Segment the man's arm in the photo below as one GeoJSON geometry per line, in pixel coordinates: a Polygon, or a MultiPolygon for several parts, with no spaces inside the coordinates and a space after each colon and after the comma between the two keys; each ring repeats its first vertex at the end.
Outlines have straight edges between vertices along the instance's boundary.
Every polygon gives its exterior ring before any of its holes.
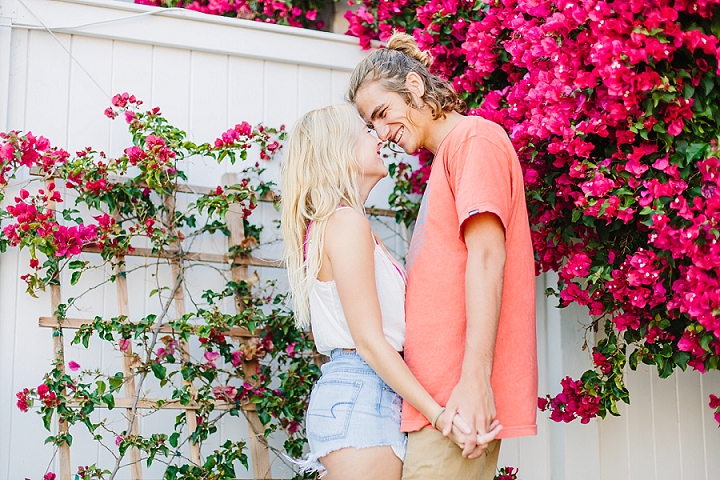
{"type": "MultiPolygon", "coordinates": [[[[465,221],[463,233],[468,252],[465,280],[465,289],[467,323],[465,349],[460,379],[449,399],[446,407],[449,412],[456,412],[481,436],[487,434],[496,415],[496,411],[491,381],[495,343],[501,306],[503,278],[506,255],[504,226],[495,214],[486,212],[474,215],[465,221]]],[[[472,440],[473,436],[469,436],[462,454],[469,458],[476,458],[484,452],[488,444],[479,444],[472,440]]],[[[443,433],[449,433],[447,425],[443,433]]]]}

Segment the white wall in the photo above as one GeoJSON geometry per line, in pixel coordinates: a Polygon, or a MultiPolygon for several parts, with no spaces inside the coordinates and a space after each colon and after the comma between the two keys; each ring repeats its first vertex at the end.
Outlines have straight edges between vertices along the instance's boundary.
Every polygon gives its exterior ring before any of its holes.
{"type": "MultiPolygon", "coordinates": [[[[208,16],[188,11],[169,11],[110,1],[0,0],[0,130],[18,129],[45,136],[54,144],[73,151],[89,145],[117,156],[131,141],[121,121],[111,122],[101,114],[113,93],[128,91],[145,100],[147,106],[160,106],[169,121],[187,131],[191,140],[207,142],[241,120],[289,126],[306,110],[342,101],[349,73],[364,54],[350,37],[208,16]],[[54,37],[42,27],[42,23],[54,30],[54,37]]],[[[685,373],[662,381],[652,372],[642,369],[627,376],[633,404],[620,408],[624,416],[586,425],[552,423],[539,414],[539,436],[504,441],[499,465],[518,466],[523,480],[634,479],[720,479],[720,433],[707,406],[708,393],[720,394],[720,375],[685,373]]],[[[52,449],[42,444],[46,434],[34,413],[22,414],[15,406],[15,393],[25,387],[38,385],[51,364],[51,331],[37,327],[37,317],[51,314],[47,294],[35,300],[26,295],[17,278],[27,270],[27,256],[13,250],[0,256],[0,479],[40,478],[51,460],[52,449]]],[[[578,377],[590,364],[587,352],[580,351],[587,314],[578,308],[557,309],[542,294],[554,282],[550,274],[537,278],[540,393],[556,393],[564,375],[578,377]]],[[[120,360],[110,351],[68,348],[68,359],[114,371],[120,360]]],[[[231,167],[196,161],[189,166],[190,183],[214,187],[231,167]]],[[[109,285],[83,303],[85,316],[116,314],[115,286],[109,285]]],[[[150,277],[143,272],[131,285],[131,316],[138,317],[157,307],[146,298],[150,277]]],[[[79,435],[72,449],[74,467],[108,460],[108,456],[79,435]]],[[[266,241],[277,235],[271,223],[278,215],[268,204],[258,212],[266,228],[266,241]]],[[[389,180],[377,188],[369,203],[382,207],[392,186],[389,180]]],[[[223,425],[221,435],[237,438],[246,434],[243,422],[227,423],[223,425]]],[[[401,252],[403,245],[393,227],[382,231],[394,249],[401,252]]],[[[159,422],[172,422],[173,411],[164,418],[147,419],[140,427],[156,428],[159,422]]],[[[201,248],[223,250],[222,241],[206,238],[201,248]]],[[[270,258],[277,256],[279,246],[276,241],[260,253],[270,258]]],[[[198,290],[206,278],[199,272],[189,287],[198,290]]],[[[268,178],[277,178],[278,159],[269,164],[268,178]]],[[[274,476],[286,476],[280,462],[275,462],[274,476]]],[[[147,478],[159,478],[162,472],[156,467],[147,478]]],[[[264,269],[261,273],[265,278],[279,273],[264,269]]]]}

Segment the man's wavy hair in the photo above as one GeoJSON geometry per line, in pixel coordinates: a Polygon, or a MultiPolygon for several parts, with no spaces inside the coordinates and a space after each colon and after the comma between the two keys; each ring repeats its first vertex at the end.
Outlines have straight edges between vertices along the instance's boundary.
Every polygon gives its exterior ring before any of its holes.
{"type": "Polygon", "coordinates": [[[388,40],[387,47],[376,50],[361,61],[355,68],[351,77],[347,95],[349,101],[355,103],[358,91],[364,86],[378,81],[386,90],[397,93],[404,99],[405,103],[414,108],[420,108],[413,101],[412,96],[406,85],[406,78],[411,71],[421,76],[426,90],[421,100],[431,108],[433,119],[445,118],[446,114],[455,111],[459,113],[465,113],[466,106],[448,82],[429,72],[433,59],[428,53],[420,50],[414,38],[408,34],[396,32],[388,40]]]}

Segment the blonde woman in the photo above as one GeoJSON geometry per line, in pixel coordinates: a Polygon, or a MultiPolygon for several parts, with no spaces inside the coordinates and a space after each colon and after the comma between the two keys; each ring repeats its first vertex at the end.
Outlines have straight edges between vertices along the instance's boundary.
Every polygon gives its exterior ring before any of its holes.
{"type": "MultiPolygon", "coordinates": [[[[312,393],[306,419],[306,430],[311,452],[300,462],[305,471],[322,471],[330,479],[400,479],[406,444],[406,435],[400,432],[401,396],[423,414],[434,427],[441,428],[445,425],[444,409],[429,395],[410,372],[402,357],[405,335],[404,301],[406,280],[404,270],[376,237],[364,212],[363,205],[373,187],[389,173],[380,156],[381,142],[369,130],[351,105],[336,105],[307,113],[297,123],[288,138],[282,174],[282,226],[285,243],[284,258],[287,266],[297,324],[301,329],[311,325],[318,351],[332,358],[322,369],[322,375],[312,393]]],[[[462,444],[467,425],[457,416],[452,430],[456,442],[462,444]]],[[[486,443],[500,431],[497,424],[486,439],[477,440],[486,443]]]]}

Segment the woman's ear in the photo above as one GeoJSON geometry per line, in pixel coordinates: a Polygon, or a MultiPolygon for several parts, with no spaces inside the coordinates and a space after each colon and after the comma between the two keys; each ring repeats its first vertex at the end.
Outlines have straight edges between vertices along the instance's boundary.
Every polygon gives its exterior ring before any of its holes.
{"type": "Polygon", "coordinates": [[[410,72],[406,77],[405,84],[408,89],[413,97],[417,105],[423,105],[422,98],[425,93],[425,85],[423,80],[420,75],[415,72],[410,72]]]}

